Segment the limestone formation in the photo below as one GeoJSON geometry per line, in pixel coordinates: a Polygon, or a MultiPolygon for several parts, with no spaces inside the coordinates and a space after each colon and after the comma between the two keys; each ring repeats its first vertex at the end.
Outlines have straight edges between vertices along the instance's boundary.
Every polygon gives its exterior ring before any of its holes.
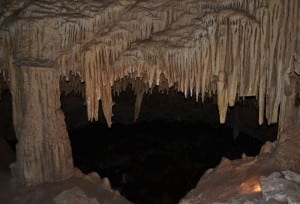
{"type": "MultiPolygon", "coordinates": [[[[137,119],[142,102],[143,94],[157,84],[162,91],[172,87],[190,97],[203,101],[208,97],[216,95],[220,122],[225,123],[228,107],[234,106],[236,101],[249,96],[255,96],[259,104],[259,114],[258,123],[263,124],[266,118],[268,124],[280,122],[280,133],[290,126],[297,126],[300,122],[300,109],[295,104],[299,82],[300,28],[300,4],[299,0],[159,0],[81,0],[60,1],[56,0],[21,1],[8,0],[1,2],[0,19],[0,72],[8,83],[13,96],[15,129],[19,140],[17,165],[20,170],[20,175],[26,183],[35,183],[59,180],[71,174],[71,152],[59,103],[59,83],[61,92],[76,91],[85,97],[89,120],[98,120],[99,106],[100,101],[107,124],[111,127],[113,113],[112,86],[124,80],[133,85],[136,96],[135,119],[137,119]],[[31,182],[32,167],[35,175],[40,175],[39,179],[31,182]],[[60,84],[61,79],[69,81],[68,85],[60,84]]],[[[118,93],[123,89],[123,85],[117,85],[113,93],[118,93]]]]}
{"type": "Polygon", "coordinates": [[[11,91],[14,98],[13,103],[13,112],[15,129],[17,137],[19,141],[17,145],[17,157],[16,170],[14,170],[21,182],[27,185],[34,185],[46,182],[51,182],[63,180],[72,176],[73,168],[72,154],[63,114],[60,108],[59,75],[54,68],[42,66],[42,65],[37,66],[23,64],[11,70],[11,91]]]}

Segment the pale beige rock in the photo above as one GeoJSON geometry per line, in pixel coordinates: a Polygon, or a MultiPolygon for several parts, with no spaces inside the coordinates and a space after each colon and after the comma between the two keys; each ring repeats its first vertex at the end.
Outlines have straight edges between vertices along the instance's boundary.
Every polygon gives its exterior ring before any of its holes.
{"type": "Polygon", "coordinates": [[[109,180],[106,176],[105,178],[103,178],[101,182],[101,186],[105,189],[112,192],[112,188],[109,180]]]}
{"type": "Polygon", "coordinates": [[[99,173],[93,172],[92,172],[85,176],[86,179],[93,183],[97,183],[101,182],[101,177],[97,174],[99,173]]]}

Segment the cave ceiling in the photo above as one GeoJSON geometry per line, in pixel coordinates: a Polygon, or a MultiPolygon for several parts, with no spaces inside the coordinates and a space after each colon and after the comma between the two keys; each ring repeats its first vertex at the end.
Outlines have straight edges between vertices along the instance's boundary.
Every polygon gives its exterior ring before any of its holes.
{"type": "MultiPolygon", "coordinates": [[[[265,117],[269,124],[277,122],[281,104],[291,88],[290,74],[299,72],[299,53],[300,48],[299,31],[299,0],[213,0],[105,0],[101,1],[85,0],[80,1],[76,0],[61,1],[57,0],[5,0],[0,2],[0,71],[6,81],[10,81],[14,69],[25,66],[56,69],[58,77],[64,77],[68,80],[75,76],[84,82],[84,92],[89,120],[97,120],[100,100],[107,123],[111,126],[113,100],[111,92],[121,92],[128,82],[132,85],[137,96],[135,119],[139,111],[143,94],[156,85],[163,91],[173,86],[187,97],[192,96],[197,101],[204,101],[206,97],[216,95],[221,124],[225,122],[228,107],[234,106],[237,100],[249,96],[256,96],[259,106],[259,124],[263,124],[265,117]]],[[[81,88],[80,84],[70,86],[75,90],[81,88]]]]}

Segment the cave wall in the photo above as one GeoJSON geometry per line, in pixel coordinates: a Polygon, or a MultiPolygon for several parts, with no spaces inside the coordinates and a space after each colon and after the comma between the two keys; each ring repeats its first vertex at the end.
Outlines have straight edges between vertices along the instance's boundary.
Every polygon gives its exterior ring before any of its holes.
{"type": "MultiPolygon", "coordinates": [[[[73,90],[84,94],[89,120],[98,120],[99,100],[109,127],[111,124],[113,100],[112,95],[123,90],[127,83],[131,83],[137,96],[135,106],[135,120],[138,116],[143,94],[156,85],[163,91],[173,87],[187,96],[194,96],[197,102],[217,94],[220,124],[225,122],[228,107],[234,106],[237,99],[255,95],[259,104],[259,114],[258,123],[263,124],[266,118],[268,125],[279,121],[280,132],[298,125],[300,116],[299,108],[294,105],[299,77],[299,27],[300,4],[299,0],[216,0],[212,1],[204,0],[113,0],[99,1],[87,0],[79,1],[75,0],[65,1],[46,0],[32,1],[27,0],[17,1],[2,1],[0,24],[0,72],[12,91],[15,129],[21,145],[25,139],[23,126],[30,127],[26,122],[29,116],[41,125],[46,120],[48,125],[64,125],[61,114],[48,118],[40,112],[32,111],[36,106],[28,106],[25,114],[23,108],[24,104],[33,104],[51,112],[58,110],[60,105],[56,99],[49,104],[42,104],[58,92],[59,76],[68,80],[75,76],[84,82],[85,91],[78,82],[71,83],[66,87],[62,86],[61,91],[67,92],[73,90]],[[42,69],[29,68],[25,67],[44,67],[45,63],[51,69],[50,73],[56,76],[55,80],[47,74],[42,74],[42,69]],[[38,78],[29,84],[18,76],[26,73],[30,76],[34,75],[38,78]],[[33,97],[29,91],[40,93],[40,97],[33,97]],[[59,120],[52,119],[58,116],[59,120]]],[[[31,137],[35,135],[45,135],[41,132],[34,132],[31,137]]],[[[293,136],[294,140],[299,140],[299,136],[293,136]]],[[[22,163],[20,169],[27,169],[22,163]]],[[[66,132],[60,137],[65,138],[66,132]]],[[[19,150],[19,156],[23,156],[19,150]]]]}

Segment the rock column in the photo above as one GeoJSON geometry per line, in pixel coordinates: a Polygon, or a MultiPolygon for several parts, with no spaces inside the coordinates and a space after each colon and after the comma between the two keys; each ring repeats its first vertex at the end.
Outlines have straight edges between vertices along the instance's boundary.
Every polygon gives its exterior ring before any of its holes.
{"type": "Polygon", "coordinates": [[[15,173],[19,180],[23,183],[29,186],[49,182],[54,182],[66,179],[72,176],[73,172],[73,167],[72,152],[63,114],[60,107],[59,75],[57,71],[51,67],[39,66],[32,66],[22,65],[11,69],[11,90],[13,99],[13,110],[14,124],[18,141],[17,148],[17,159],[15,173]]]}

